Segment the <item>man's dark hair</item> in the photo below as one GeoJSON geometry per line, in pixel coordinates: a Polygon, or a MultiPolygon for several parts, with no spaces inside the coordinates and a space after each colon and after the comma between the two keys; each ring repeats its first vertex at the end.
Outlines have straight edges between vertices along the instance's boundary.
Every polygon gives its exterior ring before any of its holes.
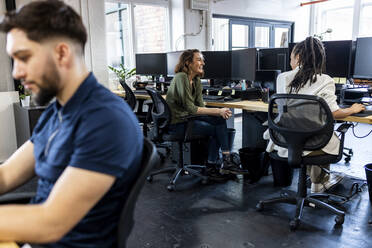
{"type": "Polygon", "coordinates": [[[325,68],[325,50],[323,45],[321,41],[316,38],[310,36],[303,41],[295,45],[292,52],[294,56],[299,56],[298,64],[299,66],[299,70],[295,76],[292,82],[289,84],[290,88],[290,92],[298,92],[310,79],[310,84],[316,82],[317,78],[317,74],[322,74],[325,68]]]}
{"type": "Polygon", "coordinates": [[[87,37],[86,30],[79,15],[69,6],[60,0],[48,0],[46,1],[36,1],[28,4],[17,10],[8,11],[4,17],[0,24],[0,31],[7,33],[14,28],[24,31],[29,39],[37,42],[41,42],[47,39],[59,37],[66,37],[78,43],[81,47],[83,53],[87,37]]]}

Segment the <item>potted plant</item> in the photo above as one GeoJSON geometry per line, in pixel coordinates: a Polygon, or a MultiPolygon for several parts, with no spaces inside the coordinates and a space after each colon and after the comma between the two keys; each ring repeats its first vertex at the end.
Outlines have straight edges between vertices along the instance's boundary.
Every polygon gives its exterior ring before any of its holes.
{"type": "Polygon", "coordinates": [[[25,89],[23,85],[19,85],[18,87],[19,91],[19,97],[21,101],[22,106],[24,107],[28,107],[30,106],[30,102],[31,94],[29,90],[25,89]]]}
{"type": "Polygon", "coordinates": [[[119,79],[120,82],[126,82],[126,80],[130,78],[136,74],[136,68],[130,69],[125,68],[123,64],[120,64],[118,68],[112,67],[113,66],[108,66],[109,69],[114,72],[119,79]]]}

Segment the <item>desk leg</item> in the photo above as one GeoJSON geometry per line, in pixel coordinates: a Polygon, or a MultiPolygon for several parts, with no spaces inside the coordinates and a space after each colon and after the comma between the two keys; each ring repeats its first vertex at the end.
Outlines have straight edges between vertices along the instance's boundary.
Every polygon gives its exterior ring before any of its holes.
{"type": "Polygon", "coordinates": [[[232,110],[232,115],[227,121],[227,128],[234,128],[234,116],[235,118],[234,113],[234,108],[230,108],[231,112],[232,110]]]}
{"type": "Polygon", "coordinates": [[[242,125],[242,147],[261,148],[266,149],[266,143],[267,143],[263,138],[263,134],[267,127],[262,125],[267,119],[267,113],[261,112],[250,112],[243,110],[242,125]]]}

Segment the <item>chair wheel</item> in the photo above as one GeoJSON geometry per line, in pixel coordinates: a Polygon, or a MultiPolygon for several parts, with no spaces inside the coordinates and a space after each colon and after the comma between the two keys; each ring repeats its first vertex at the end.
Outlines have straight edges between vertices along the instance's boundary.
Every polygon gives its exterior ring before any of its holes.
{"type": "Polygon", "coordinates": [[[168,185],[167,186],[167,190],[171,192],[175,190],[175,185],[171,184],[170,184],[168,185]]]}
{"type": "Polygon", "coordinates": [[[150,174],[149,177],[148,175],[146,179],[148,182],[152,182],[153,178],[150,174]]]}
{"type": "Polygon", "coordinates": [[[261,202],[259,202],[256,206],[256,210],[259,211],[263,211],[264,207],[264,204],[261,202]]]}
{"type": "Polygon", "coordinates": [[[300,223],[300,220],[299,219],[295,219],[295,220],[290,221],[289,226],[290,224],[290,229],[291,231],[295,231],[298,227],[300,223]]]}
{"type": "Polygon", "coordinates": [[[344,159],[346,163],[347,162],[348,162],[352,159],[349,157],[347,157],[344,159]]]}
{"type": "Polygon", "coordinates": [[[344,222],[344,216],[339,216],[339,215],[335,217],[336,226],[337,225],[342,225],[344,222]]]}

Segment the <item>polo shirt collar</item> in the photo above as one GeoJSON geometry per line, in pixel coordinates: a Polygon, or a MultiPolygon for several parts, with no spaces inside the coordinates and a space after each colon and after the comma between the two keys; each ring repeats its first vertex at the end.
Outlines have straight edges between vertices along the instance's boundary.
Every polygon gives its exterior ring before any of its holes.
{"type": "Polygon", "coordinates": [[[80,85],[76,91],[63,107],[61,106],[57,100],[55,101],[54,106],[53,105],[55,111],[59,112],[61,109],[63,117],[64,116],[68,116],[73,114],[75,109],[76,111],[77,107],[79,107],[88,96],[93,89],[97,82],[95,77],[91,71],[88,75],[80,85]]]}

